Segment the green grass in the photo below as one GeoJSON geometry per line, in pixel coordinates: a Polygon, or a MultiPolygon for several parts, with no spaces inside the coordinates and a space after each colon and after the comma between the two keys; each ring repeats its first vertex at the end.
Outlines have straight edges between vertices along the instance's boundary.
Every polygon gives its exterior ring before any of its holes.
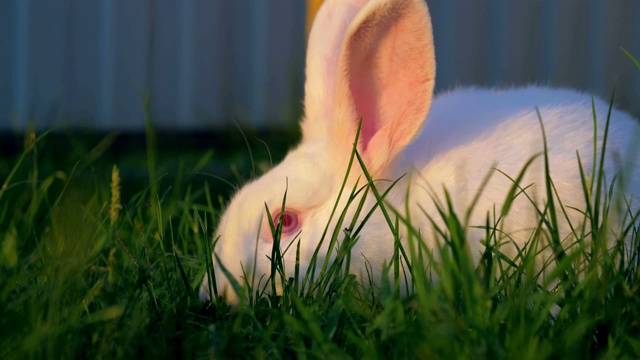
{"type": "MultiPolygon", "coordinates": [[[[271,287],[249,289],[245,304],[233,309],[221,302],[202,304],[197,298],[197,288],[208,266],[213,230],[229,190],[211,175],[208,163],[222,162],[233,168],[235,154],[220,158],[208,151],[196,156],[159,153],[151,126],[147,128],[148,147],[143,150],[140,162],[131,164],[131,157],[109,158],[109,137],[53,166],[50,157],[58,145],[45,143],[50,135],[26,135],[24,150],[14,157],[1,159],[0,194],[0,358],[194,358],[198,357],[233,358],[507,358],[530,359],[561,358],[640,358],[640,259],[637,214],[631,214],[619,239],[612,238],[614,227],[607,222],[613,203],[599,167],[583,177],[583,190],[590,203],[584,211],[588,226],[574,228],[576,239],[572,251],[562,246],[556,226],[566,210],[557,200],[539,209],[541,222],[531,241],[514,260],[506,257],[498,248],[500,221],[509,211],[509,203],[487,218],[485,245],[481,263],[473,267],[466,242],[465,214],[456,214],[444,198],[438,214],[412,214],[443,218],[447,227],[431,229],[428,235],[438,239],[441,262],[431,266],[420,233],[383,202],[385,194],[367,174],[359,186],[342,190],[352,198],[362,220],[368,215],[358,202],[358,194],[369,192],[379,199],[378,208],[384,212],[393,234],[403,225],[410,228],[406,244],[395,238],[396,250],[387,267],[391,280],[372,279],[362,285],[348,272],[351,262],[350,246],[357,241],[361,222],[345,217],[343,209],[335,208],[339,230],[327,229],[326,239],[337,254],[334,262],[323,264],[320,274],[294,273],[306,286],[287,279],[279,248],[274,248],[271,280],[285,284],[280,295],[263,291],[271,287]],[[557,256],[551,259],[555,268],[542,281],[533,260],[542,246],[552,246],[557,256]],[[129,181],[138,168],[145,169],[146,181],[129,181]],[[349,237],[338,243],[337,235],[346,227],[349,237]],[[407,284],[409,295],[400,295],[400,282],[407,284]],[[119,182],[114,180],[114,163],[121,169],[119,182]],[[433,283],[428,273],[436,273],[440,281],[433,283]]],[[[504,192],[507,199],[524,195],[515,178],[513,187],[504,192]]],[[[353,152],[352,167],[363,166],[358,155],[353,152]]],[[[547,183],[549,198],[553,198],[553,181],[547,183]]],[[[279,226],[271,223],[275,238],[279,239],[279,226]]],[[[269,154],[261,152],[255,156],[268,162],[269,154]]],[[[251,165],[235,172],[247,174],[251,165]]],[[[296,251],[295,242],[288,251],[296,251]]]]}
{"type": "MultiPolygon", "coordinates": [[[[49,358],[214,357],[398,357],[470,358],[476,356],[495,358],[620,357],[637,358],[640,354],[640,288],[636,228],[630,228],[633,248],[630,260],[621,261],[621,248],[606,250],[605,242],[597,240],[557,262],[556,287],[550,292],[539,286],[532,263],[535,248],[525,248],[516,262],[500,261],[501,253],[490,245],[479,268],[472,267],[466,248],[463,221],[444,203],[439,215],[446,219],[447,228],[434,230],[441,243],[442,263],[436,270],[441,281],[434,285],[420,269],[428,266],[416,231],[407,250],[399,244],[389,267],[397,281],[383,282],[375,291],[348,274],[350,241],[358,241],[357,223],[346,220],[340,225],[353,229],[352,238],[338,245],[338,261],[326,265],[326,271],[303,290],[285,286],[281,296],[263,294],[256,288],[248,305],[233,309],[223,304],[202,304],[194,294],[204,271],[213,229],[222,201],[212,190],[209,179],[195,179],[210,156],[185,160],[169,185],[157,178],[122,199],[122,211],[111,221],[112,163],[98,159],[89,164],[70,162],[67,167],[42,172],[40,155],[51,149],[39,148],[39,140],[29,136],[24,152],[12,161],[11,170],[1,178],[6,185],[0,191],[0,227],[2,270],[0,274],[0,347],[4,358],[49,358]],[[410,296],[398,296],[398,280],[412,282],[410,296]],[[401,276],[411,263],[413,280],[401,276]],[[550,311],[560,305],[557,316],[550,311]]],[[[599,219],[594,229],[583,230],[581,240],[607,238],[606,219],[599,219]]],[[[553,234],[551,211],[541,210],[540,242],[553,234]]],[[[348,190],[354,199],[359,191],[376,191],[370,178],[360,187],[348,190]]],[[[381,200],[379,206],[389,213],[389,226],[397,228],[400,222],[381,200]]],[[[496,240],[495,225],[487,226],[487,245],[496,240]]],[[[273,279],[283,276],[282,262],[275,261],[273,279]]],[[[123,179],[119,187],[126,188],[128,183],[123,179]]],[[[157,156],[152,148],[146,156],[157,156]]],[[[606,208],[608,203],[591,203],[606,208]]],[[[281,255],[274,249],[274,260],[281,255]]]]}

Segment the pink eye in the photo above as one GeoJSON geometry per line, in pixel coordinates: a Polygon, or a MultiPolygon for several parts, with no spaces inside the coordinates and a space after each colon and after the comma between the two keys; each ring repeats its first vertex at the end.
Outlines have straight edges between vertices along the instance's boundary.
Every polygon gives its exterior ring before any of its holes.
{"type": "Polygon", "coordinates": [[[292,211],[286,210],[282,213],[278,213],[274,216],[273,221],[277,227],[279,221],[282,221],[282,234],[285,235],[291,234],[299,229],[300,225],[298,214],[292,211]]]}

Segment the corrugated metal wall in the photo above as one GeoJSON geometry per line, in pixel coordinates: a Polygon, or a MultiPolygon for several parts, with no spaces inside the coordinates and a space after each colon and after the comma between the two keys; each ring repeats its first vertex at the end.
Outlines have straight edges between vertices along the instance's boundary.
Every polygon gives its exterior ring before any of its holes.
{"type": "MultiPolygon", "coordinates": [[[[134,130],[143,128],[142,97],[149,92],[153,119],[161,128],[192,129],[250,122],[260,126],[281,125],[299,113],[302,90],[305,35],[305,0],[1,0],[0,5],[0,130],[21,130],[30,122],[44,129],[62,123],[102,129],[134,130]]],[[[637,113],[640,109],[640,74],[618,48],[624,47],[640,57],[640,0],[428,0],[433,17],[438,65],[437,90],[472,84],[498,86],[538,83],[574,87],[606,96],[610,93],[614,77],[618,77],[618,104],[637,113]]]]}

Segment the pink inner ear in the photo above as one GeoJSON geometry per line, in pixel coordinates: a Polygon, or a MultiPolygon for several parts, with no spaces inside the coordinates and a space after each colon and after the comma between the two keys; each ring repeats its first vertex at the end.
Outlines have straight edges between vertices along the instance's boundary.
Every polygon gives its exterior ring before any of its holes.
{"type": "Polygon", "coordinates": [[[364,159],[370,171],[381,177],[396,157],[413,139],[419,131],[425,119],[430,105],[435,73],[435,63],[428,11],[423,0],[401,1],[371,1],[348,30],[340,54],[335,87],[335,109],[339,116],[335,131],[341,144],[350,143],[353,138],[353,124],[362,116],[362,121],[359,145],[364,159]]]}
{"type": "MultiPolygon", "coordinates": [[[[360,68],[351,76],[350,88],[355,104],[357,114],[362,117],[362,122],[360,136],[360,141],[362,145],[362,150],[365,151],[376,132],[378,127],[378,117],[374,86],[374,82],[371,78],[370,74],[360,68]]],[[[366,65],[362,63],[363,67],[366,65]]]]}
{"type": "MultiPolygon", "coordinates": [[[[395,133],[402,128],[401,114],[405,112],[406,102],[414,96],[410,91],[420,91],[412,88],[416,81],[411,78],[420,74],[419,67],[424,65],[419,62],[413,62],[411,54],[406,54],[405,44],[407,40],[403,38],[407,36],[402,28],[403,21],[395,21],[395,17],[386,18],[380,23],[378,18],[373,17],[366,20],[352,37],[349,42],[347,59],[348,63],[347,74],[350,93],[357,115],[362,117],[362,123],[360,137],[363,152],[367,150],[372,140],[387,123],[397,123],[393,128],[386,127],[385,133],[391,131],[395,133]]],[[[388,140],[396,137],[389,133],[388,140]]]]}
{"type": "MultiPolygon", "coordinates": [[[[356,122],[361,115],[362,121],[360,138],[363,151],[382,145],[381,149],[373,149],[377,157],[383,156],[388,159],[392,158],[412,140],[421,126],[428,110],[433,82],[434,69],[431,44],[427,29],[429,24],[423,18],[429,14],[417,12],[410,8],[381,9],[364,20],[348,40],[343,56],[346,61],[345,72],[353,108],[356,113],[356,122]]],[[[389,3],[398,6],[403,5],[398,3],[389,3]]]]}
{"type": "Polygon", "coordinates": [[[360,136],[360,142],[362,145],[362,151],[366,151],[372,139],[376,134],[382,125],[380,117],[380,109],[381,95],[377,85],[381,77],[386,76],[379,71],[387,69],[377,69],[377,62],[380,56],[379,52],[384,50],[380,47],[374,46],[381,41],[379,38],[380,34],[369,34],[365,31],[368,27],[364,26],[361,30],[356,33],[351,40],[350,44],[351,46],[348,58],[348,79],[350,94],[358,117],[356,121],[358,122],[362,116],[362,122],[360,136]]]}

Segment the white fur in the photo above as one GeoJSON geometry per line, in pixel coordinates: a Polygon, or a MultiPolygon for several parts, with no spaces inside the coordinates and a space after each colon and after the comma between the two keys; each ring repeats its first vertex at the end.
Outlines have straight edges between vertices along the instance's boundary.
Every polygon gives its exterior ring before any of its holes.
{"type": "MultiPolygon", "coordinates": [[[[319,12],[310,36],[307,56],[306,113],[302,122],[303,140],[280,164],[260,178],[248,184],[233,197],[215,232],[220,241],[214,251],[227,269],[239,280],[244,266],[246,274],[257,274],[250,282],[265,281],[270,271],[271,237],[264,208],[265,202],[272,211],[279,209],[287,189],[287,208],[300,214],[301,273],[307,270],[309,260],[324,230],[346,171],[358,120],[362,115],[363,131],[358,148],[375,179],[393,179],[408,175],[386,198],[389,206],[403,213],[407,185],[411,190],[409,201],[412,225],[420,228],[428,245],[433,246],[430,225],[421,208],[437,219],[433,197],[443,199],[443,185],[451,194],[456,212],[465,213],[485,176],[494,171],[467,225],[484,225],[487,213],[500,208],[512,183],[506,176],[492,169],[497,168],[515,179],[527,160],[543,151],[542,135],[536,111],[538,107],[546,131],[551,175],[565,207],[585,208],[576,156],[578,151],[587,172],[591,172],[593,147],[593,118],[590,95],[569,90],[534,87],[500,90],[466,88],[443,94],[431,101],[435,74],[435,62],[429,13],[423,0],[327,0],[319,12]]],[[[367,223],[353,252],[352,271],[364,275],[364,257],[372,264],[375,279],[379,279],[382,265],[393,252],[392,235],[379,209],[367,223]]],[[[613,110],[609,139],[606,174],[613,177],[631,155],[632,141],[638,134],[637,122],[624,112],[613,110]]],[[[514,244],[522,248],[539,220],[533,205],[520,195],[504,223],[504,229],[514,242],[505,246],[504,252],[513,253],[514,244]]],[[[540,156],[529,170],[522,184],[540,208],[546,200],[543,163],[540,156]]],[[[219,289],[231,303],[238,301],[214,256],[215,277],[219,289]]],[[[484,230],[468,228],[471,253],[478,261],[484,230]]],[[[609,104],[595,98],[600,146],[609,104]]],[[[636,190],[640,179],[637,165],[633,171],[625,171],[627,189],[636,190]]],[[[285,254],[285,266],[290,276],[294,270],[295,248],[285,254]]],[[[202,299],[209,299],[209,280],[206,275],[199,290],[202,299]]],[[[351,190],[360,174],[357,164],[352,171],[346,190],[351,190]]],[[[583,220],[579,211],[569,210],[570,221],[576,226],[583,220]]],[[[567,223],[563,222],[560,230],[563,239],[569,235],[567,223]]],[[[376,203],[370,194],[366,201],[366,211],[376,203]]],[[[282,249],[292,241],[292,235],[283,237],[282,249]]],[[[344,194],[339,204],[347,203],[344,194]]]]}

